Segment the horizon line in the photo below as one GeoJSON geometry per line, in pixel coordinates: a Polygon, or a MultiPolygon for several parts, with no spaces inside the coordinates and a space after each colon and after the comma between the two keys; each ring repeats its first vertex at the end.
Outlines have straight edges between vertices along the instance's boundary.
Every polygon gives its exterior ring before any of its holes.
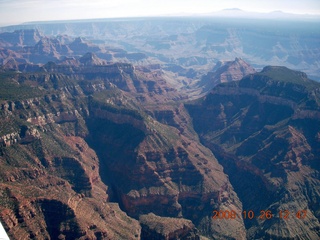
{"type": "Polygon", "coordinates": [[[7,27],[17,26],[22,25],[39,24],[53,22],[88,21],[111,20],[127,19],[158,18],[170,18],[174,17],[179,18],[185,17],[214,18],[232,18],[236,19],[239,18],[246,19],[244,18],[253,19],[286,19],[291,20],[314,19],[320,20],[320,13],[301,13],[285,12],[281,10],[277,10],[265,12],[253,11],[248,11],[238,8],[227,8],[221,10],[212,12],[196,13],[189,13],[183,12],[171,14],[148,15],[134,16],[120,16],[96,18],[82,18],[60,19],[56,19],[36,20],[32,21],[4,23],[0,23],[0,28],[7,27]],[[242,13],[245,15],[237,15],[233,16],[229,15],[222,15],[227,12],[232,11],[242,13]],[[281,16],[272,16],[273,13],[278,14],[276,13],[284,14],[281,16]],[[291,19],[294,17],[299,17],[299,19],[291,19]],[[257,15],[261,14],[261,16],[257,15]]]}

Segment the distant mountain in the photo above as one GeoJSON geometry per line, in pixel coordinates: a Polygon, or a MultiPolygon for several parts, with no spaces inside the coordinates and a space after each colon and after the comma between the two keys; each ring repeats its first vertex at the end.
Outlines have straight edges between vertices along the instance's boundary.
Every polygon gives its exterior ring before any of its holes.
{"type": "Polygon", "coordinates": [[[0,36],[0,41],[9,43],[12,46],[30,46],[34,45],[40,40],[43,35],[36,29],[27,29],[25,30],[17,30],[11,33],[7,32],[8,33],[1,33],[0,36]]]}
{"type": "Polygon", "coordinates": [[[245,76],[256,72],[255,69],[242,59],[241,58],[237,58],[233,61],[219,61],[213,69],[209,73],[202,77],[201,81],[196,86],[202,88],[202,92],[207,92],[213,89],[217,84],[228,82],[241,80],[245,76]]]}
{"type": "Polygon", "coordinates": [[[93,53],[89,53],[91,52],[87,53],[83,56],[80,59],[79,57],[79,62],[84,65],[87,66],[100,65],[104,65],[107,63],[104,60],[100,59],[93,53]]]}

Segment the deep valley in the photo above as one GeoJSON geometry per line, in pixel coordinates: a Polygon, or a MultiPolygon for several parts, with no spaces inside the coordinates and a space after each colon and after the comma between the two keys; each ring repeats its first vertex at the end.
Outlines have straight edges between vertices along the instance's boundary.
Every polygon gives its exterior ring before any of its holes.
{"type": "Polygon", "coordinates": [[[305,29],[303,22],[298,22],[293,30],[289,22],[281,21],[274,29],[261,20],[252,24],[245,20],[240,21],[200,18],[148,19],[36,23],[0,28],[0,220],[11,239],[260,239],[320,239],[320,88],[319,55],[320,51],[318,22],[310,21],[305,29]],[[237,214],[214,218],[214,211],[237,214]],[[255,218],[248,215],[248,211],[255,212],[255,218]],[[261,217],[267,211],[273,213],[261,217]]]}

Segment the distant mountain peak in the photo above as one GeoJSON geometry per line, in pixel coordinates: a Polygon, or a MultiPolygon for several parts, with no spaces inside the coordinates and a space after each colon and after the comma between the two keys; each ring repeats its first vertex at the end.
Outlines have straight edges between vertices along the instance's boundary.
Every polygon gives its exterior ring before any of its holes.
{"type": "Polygon", "coordinates": [[[203,92],[209,91],[219,84],[222,83],[234,81],[238,81],[240,80],[247,75],[251,74],[256,73],[255,69],[249,64],[241,58],[238,57],[234,59],[236,60],[228,61],[218,61],[214,68],[206,75],[202,77],[201,81],[199,85],[201,86],[203,92]]]}
{"type": "Polygon", "coordinates": [[[74,43],[84,43],[86,42],[82,39],[84,38],[78,37],[76,39],[75,37],[74,43]]]}
{"type": "Polygon", "coordinates": [[[221,10],[224,11],[239,11],[243,12],[245,11],[239,8],[228,8],[226,9],[221,10]]]}
{"type": "MultiPolygon", "coordinates": [[[[249,64],[241,58],[240,57],[236,57],[235,60],[229,61],[219,61],[213,69],[212,71],[219,72],[223,72],[228,71],[232,68],[240,68],[244,71],[249,71],[247,72],[253,73],[255,72],[254,68],[249,65],[251,64],[249,64]]],[[[242,78],[238,79],[239,80],[242,78]]]]}
{"type": "Polygon", "coordinates": [[[95,65],[104,65],[105,63],[105,61],[97,57],[96,54],[92,53],[93,52],[88,52],[79,59],[79,62],[84,65],[90,66],[95,65]]]}

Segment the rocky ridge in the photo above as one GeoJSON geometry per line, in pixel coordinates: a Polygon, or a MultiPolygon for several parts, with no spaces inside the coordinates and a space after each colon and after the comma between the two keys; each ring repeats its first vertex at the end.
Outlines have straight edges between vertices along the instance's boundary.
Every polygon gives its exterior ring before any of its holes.
{"type": "Polygon", "coordinates": [[[241,80],[244,77],[248,75],[256,72],[254,68],[250,66],[247,62],[240,58],[235,58],[235,60],[233,61],[219,61],[213,69],[204,76],[203,76],[201,80],[198,84],[201,89],[202,87],[202,91],[206,93],[213,89],[217,84],[228,82],[241,80]]]}
{"type": "Polygon", "coordinates": [[[319,127],[319,84],[306,78],[305,74],[287,69],[283,67],[267,67],[259,73],[250,75],[237,82],[219,85],[208,95],[193,105],[188,106],[196,130],[199,134],[203,144],[211,149],[223,166],[244,205],[243,208],[258,212],[269,208],[274,215],[272,219],[254,222],[248,219],[244,220],[248,232],[247,238],[262,239],[267,236],[274,238],[316,239],[320,236],[318,211],[319,207],[315,202],[319,193],[318,189],[319,183],[317,177],[319,169],[317,163],[319,159],[319,144],[318,139],[319,127]],[[279,216],[279,210],[288,210],[290,214],[290,220],[286,221],[279,216]],[[306,218],[297,218],[296,213],[305,209],[308,213],[306,218]],[[309,110],[311,114],[300,114],[309,110]]]}

